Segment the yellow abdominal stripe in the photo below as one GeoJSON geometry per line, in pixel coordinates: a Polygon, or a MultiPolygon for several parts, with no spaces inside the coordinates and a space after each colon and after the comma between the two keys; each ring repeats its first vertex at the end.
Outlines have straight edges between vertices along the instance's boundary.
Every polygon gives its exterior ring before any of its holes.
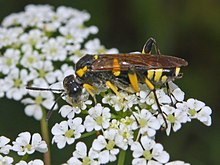
{"type": "Polygon", "coordinates": [[[161,79],[162,83],[165,83],[168,77],[165,75],[164,76],[163,75],[161,79]]]}
{"type": "Polygon", "coordinates": [[[148,70],[148,71],[147,75],[148,79],[152,79],[154,75],[154,70],[148,70]]]}
{"type": "Polygon", "coordinates": [[[163,75],[163,69],[151,69],[147,71],[147,76],[148,80],[155,80],[153,81],[157,82],[161,81],[162,83],[166,82],[166,81],[168,77],[165,75],[163,75]]]}
{"type": "Polygon", "coordinates": [[[155,72],[154,80],[155,82],[159,82],[162,75],[163,69],[156,69],[155,72]]]}

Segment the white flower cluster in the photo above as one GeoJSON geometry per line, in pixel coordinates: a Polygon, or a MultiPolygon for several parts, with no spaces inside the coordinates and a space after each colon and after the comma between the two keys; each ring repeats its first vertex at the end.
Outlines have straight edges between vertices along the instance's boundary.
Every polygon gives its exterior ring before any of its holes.
{"type": "Polygon", "coordinates": [[[29,91],[24,87],[28,86],[47,87],[58,81],[62,81],[64,77],[70,74],[74,74],[74,65],[78,59],[87,53],[91,53],[95,52],[104,53],[117,52],[116,48],[108,50],[103,46],[101,45],[99,39],[95,39],[89,40],[87,39],[90,34],[94,34],[98,32],[97,27],[93,26],[87,27],[84,23],[89,20],[90,16],[87,12],[74,9],[62,6],[54,10],[50,5],[27,5],[24,12],[16,13],[10,15],[4,19],[0,28],[0,97],[6,97],[17,101],[21,100],[26,106],[25,111],[25,115],[32,116],[39,121],[42,117],[42,109],[50,109],[54,101],[54,95],[50,92],[37,92],[29,91]]]}
{"type": "Polygon", "coordinates": [[[94,133],[99,134],[92,144],[92,145],[87,154],[87,148],[85,144],[79,141],[76,146],[76,151],[73,152],[73,156],[67,161],[67,164],[82,164],[86,163],[97,164],[106,164],[113,161],[116,161],[118,154],[124,150],[131,149],[133,158],[132,164],[137,165],[152,164],[163,165],[161,164],[173,165],[185,164],[184,162],[180,161],[169,162],[170,156],[163,148],[162,144],[155,142],[157,132],[161,129],[165,129],[168,136],[172,130],[175,132],[181,128],[182,124],[189,122],[193,119],[197,119],[209,127],[211,124],[211,109],[202,102],[191,98],[184,102],[184,92],[178,87],[174,83],[170,82],[170,93],[168,93],[166,88],[157,89],[156,92],[159,102],[167,123],[167,128],[164,120],[159,112],[154,95],[145,85],[140,84],[142,90],[138,93],[134,94],[119,90],[120,94],[125,97],[123,101],[117,96],[111,92],[105,93],[102,99],[102,103],[98,103],[93,107],[89,106],[86,108],[82,109],[77,113],[75,112],[75,108],[67,105],[61,107],[60,112],[68,121],[63,120],[60,124],[56,123],[52,130],[53,138],[53,142],[57,143],[58,148],[63,148],[67,144],[72,144],[75,139],[86,136],[90,133],[94,133]],[[76,123],[75,120],[79,120],[77,124],[75,124],[75,128],[67,123],[76,123]],[[81,118],[74,116],[80,114],[81,118]],[[82,114],[86,114],[83,119],[82,114]],[[75,114],[69,116],[66,114],[75,114]],[[72,135],[68,133],[72,131],[72,135]],[[66,122],[65,126],[62,125],[66,122]]]}
{"type": "MultiPolygon", "coordinates": [[[[12,145],[9,144],[10,140],[10,139],[4,136],[0,136],[0,164],[7,165],[12,165],[12,164],[14,160],[12,157],[8,156],[2,156],[4,155],[2,154],[7,155],[11,152],[9,151],[15,151],[20,156],[28,155],[32,154],[36,151],[43,153],[46,153],[48,150],[46,142],[42,140],[42,139],[39,133],[35,133],[31,136],[32,135],[28,132],[23,132],[19,134],[15,141],[12,142],[12,145]]],[[[36,159],[27,163],[23,160],[15,164],[18,165],[43,165],[43,161],[39,159],[36,159]]]]}

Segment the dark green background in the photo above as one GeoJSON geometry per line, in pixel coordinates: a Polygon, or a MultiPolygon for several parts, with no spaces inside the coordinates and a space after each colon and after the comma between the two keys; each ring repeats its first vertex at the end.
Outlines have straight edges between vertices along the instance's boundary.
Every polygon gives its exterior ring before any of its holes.
{"type": "MultiPolygon", "coordinates": [[[[189,62],[189,66],[183,69],[184,77],[176,82],[186,94],[186,98],[192,97],[203,101],[212,108],[213,112],[212,116],[213,122],[212,127],[207,127],[195,120],[191,123],[185,124],[181,130],[176,133],[172,133],[168,138],[163,131],[156,140],[164,144],[165,150],[169,152],[172,160],[180,159],[195,165],[204,165],[209,164],[216,165],[220,164],[220,121],[220,112],[219,94],[220,90],[219,79],[220,49],[220,0],[129,0],[125,1],[115,0],[51,0],[44,1],[40,0],[33,1],[23,0],[8,0],[6,1],[0,0],[0,18],[1,20],[6,16],[13,12],[23,11],[25,5],[33,3],[40,4],[46,3],[55,6],[65,5],[88,11],[92,16],[88,24],[95,25],[99,28],[99,32],[97,36],[107,48],[116,47],[122,52],[129,52],[141,49],[147,38],[151,36],[155,38],[159,44],[162,53],[173,55],[184,58],[189,62]]],[[[16,102],[0,99],[0,135],[5,135],[13,139],[21,132],[25,130],[29,131],[33,133],[39,131],[40,127],[38,122],[33,119],[25,116],[23,110],[24,106],[16,102]]],[[[64,148],[64,152],[54,147],[52,153],[53,164],[59,164],[66,161],[70,157],[74,146],[64,148]]],[[[57,115],[51,119],[50,128],[56,121],[57,115]]]]}

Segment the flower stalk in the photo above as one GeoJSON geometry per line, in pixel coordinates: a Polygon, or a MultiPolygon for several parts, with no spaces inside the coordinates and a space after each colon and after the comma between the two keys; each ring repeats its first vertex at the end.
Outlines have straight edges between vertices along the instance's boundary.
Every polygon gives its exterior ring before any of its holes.
{"type": "Polygon", "coordinates": [[[45,141],[48,147],[48,151],[45,153],[44,154],[44,164],[47,165],[51,165],[51,161],[50,146],[50,141],[49,134],[48,125],[46,121],[46,111],[47,110],[43,109],[42,108],[43,116],[40,123],[41,125],[41,129],[42,137],[45,141]]]}
{"type": "Polygon", "coordinates": [[[126,152],[125,150],[120,150],[118,161],[118,165],[124,165],[125,160],[126,152]]]}

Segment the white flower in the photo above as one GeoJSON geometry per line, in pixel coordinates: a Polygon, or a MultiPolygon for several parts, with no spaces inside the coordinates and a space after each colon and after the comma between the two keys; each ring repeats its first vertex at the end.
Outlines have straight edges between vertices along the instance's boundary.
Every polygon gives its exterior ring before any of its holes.
{"type": "Polygon", "coordinates": [[[38,51],[37,50],[33,50],[32,45],[26,44],[21,47],[23,48],[21,48],[24,55],[23,55],[21,60],[20,63],[23,67],[30,69],[31,68],[36,68],[38,65],[39,61],[41,61],[42,60],[40,55],[38,51]]]}
{"type": "Polygon", "coordinates": [[[3,157],[0,153],[0,164],[3,165],[12,165],[13,161],[14,161],[13,158],[6,156],[3,157]]]}
{"type": "Polygon", "coordinates": [[[95,160],[97,156],[98,155],[94,154],[92,149],[91,148],[87,154],[87,148],[85,144],[86,143],[80,142],[79,141],[76,145],[76,149],[73,153],[73,156],[63,165],[81,165],[85,164],[90,165],[96,165],[101,164],[96,160],[95,160]]]}
{"type": "Polygon", "coordinates": [[[77,107],[75,107],[68,105],[64,105],[60,108],[59,113],[61,113],[61,116],[65,118],[67,117],[69,119],[73,119],[75,115],[75,113],[78,114],[82,111],[77,107]]]}
{"type": "Polygon", "coordinates": [[[102,101],[104,104],[108,104],[113,107],[117,111],[121,111],[121,110],[125,112],[127,110],[131,108],[132,108],[132,106],[138,103],[137,96],[135,94],[131,94],[124,92],[120,91],[119,94],[120,92],[121,97],[120,97],[116,95],[111,93],[107,94],[103,97],[102,101]]]}
{"type": "Polygon", "coordinates": [[[188,163],[186,163],[182,161],[176,160],[178,161],[174,161],[166,163],[165,165],[191,165],[188,163]]]}
{"type": "Polygon", "coordinates": [[[58,37],[56,38],[52,38],[47,41],[43,44],[41,45],[43,46],[39,48],[43,51],[42,52],[47,60],[61,61],[65,60],[67,55],[67,51],[64,47],[65,43],[65,39],[62,37],[58,37]]]}
{"type": "Polygon", "coordinates": [[[29,162],[28,163],[22,160],[15,164],[16,165],[44,165],[44,162],[43,161],[39,159],[34,159],[36,160],[32,160],[29,162]]]}
{"type": "Polygon", "coordinates": [[[207,106],[204,107],[199,111],[197,116],[198,120],[199,120],[203,123],[208,126],[210,126],[212,121],[211,116],[210,116],[212,112],[211,108],[207,106]]]}
{"type": "Polygon", "coordinates": [[[108,132],[115,131],[115,144],[119,147],[124,150],[127,150],[128,145],[132,144],[134,140],[134,130],[138,129],[138,126],[136,121],[134,117],[132,116],[128,117],[128,115],[126,118],[122,118],[118,124],[117,124],[115,120],[112,120],[111,123],[109,130],[106,131],[108,132]]]}
{"type": "Polygon", "coordinates": [[[0,57],[0,70],[3,74],[7,75],[11,70],[15,69],[20,57],[20,51],[12,48],[8,48],[10,49],[6,49],[5,54],[4,52],[3,56],[0,57]]]}
{"type": "Polygon", "coordinates": [[[23,29],[19,27],[12,27],[14,28],[10,27],[12,28],[0,28],[0,49],[4,47],[5,47],[9,46],[13,44],[17,44],[19,35],[22,33],[23,33],[23,29]]]}
{"type": "Polygon", "coordinates": [[[37,84],[38,79],[42,79],[46,81],[49,84],[51,84],[55,82],[56,81],[56,77],[53,72],[54,68],[52,62],[50,61],[39,61],[37,66],[33,69],[31,67],[31,74],[35,77],[34,80],[34,84],[37,84]]]}
{"type": "MultiPolygon", "coordinates": [[[[158,108],[158,106],[156,102],[155,97],[153,92],[146,90],[148,91],[140,91],[140,102],[142,103],[146,103],[146,104],[151,106],[153,110],[157,110],[158,108]]],[[[171,102],[171,100],[169,96],[165,93],[163,88],[161,89],[156,90],[156,95],[160,104],[170,104],[171,102]]]]}
{"type": "Polygon", "coordinates": [[[175,100],[176,100],[180,102],[180,101],[183,101],[184,100],[184,95],[186,94],[180,88],[177,88],[172,91],[172,96],[174,96],[172,97],[173,98],[173,101],[177,102],[175,100]],[[176,99],[174,100],[174,99],[176,99]],[[174,98],[173,98],[174,97],[174,98]]]}
{"type": "Polygon", "coordinates": [[[138,142],[134,142],[131,146],[131,150],[133,151],[133,155],[134,159],[133,158],[132,164],[136,165],[137,164],[141,165],[142,164],[160,163],[161,164],[168,162],[169,158],[169,154],[165,151],[164,152],[163,147],[161,144],[157,143],[153,140],[146,136],[142,136],[140,142],[141,140],[141,144],[138,142]]]}
{"type": "Polygon", "coordinates": [[[116,147],[115,141],[115,134],[114,132],[108,133],[110,132],[106,132],[106,134],[105,132],[103,137],[103,135],[99,135],[93,142],[92,144],[92,148],[97,155],[98,155],[98,161],[99,159],[100,163],[105,164],[109,162],[109,161],[112,162],[116,160],[116,156],[119,152],[119,149],[114,147],[116,147]]]}
{"type": "Polygon", "coordinates": [[[67,76],[72,74],[75,73],[75,72],[72,66],[68,66],[67,64],[63,64],[60,69],[55,71],[54,73],[56,76],[58,80],[59,81],[63,81],[63,79],[67,76]]]}
{"type": "Polygon", "coordinates": [[[115,49],[106,50],[105,47],[100,44],[100,40],[96,38],[97,39],[95,39],[88,41],[85,45],[85,49],[86,47],[85,53],[94,54],[98,53],[100,54],[107,53],[111,54],[109,53],[118,53],[118,51],[119,50],[115,49]]]}
{"type": "Polygon", "coordinates": [[[121,127],[121,126],[123,127],[126,126],[124,127],[129,127],[130,130],[134,130],[138,129],[138,125],[137,120],[134,115],[133,113],[131,116],[126,116],[126,117],[121,119],[120,121],[120,125],[119,127],[121,127]]]}
{"type": "Polygon", "coordinates": [[[36,151],[35,150],[40,152],[43,153],[47,152],[47,145],[45,141],[43,141],[40,135],[41,134],[36,133],[35,132],[31,138],[31,134],[28,132],[21,132],[16,139],[17,140],[13,142],[12,150],[17,152],[18,154],[18,155],[22,156],[26,154],[32,154],[36,151]]]}
{"type": "Polygon", "coordinates": [[[25,89],[25,85],[26,87],[28,81],[30,80],[27,70],[24,69],[20,70],[16,68],[12,70],[6,78],[5,76],[4,83],[5,85],[3,87],[6,93],[7,98],[16,100],[20,100],[26,93],[27,95],[27,90],[25,89]]]}
{"type": "Polygon", "coordinates": [[[53,127],[51,131],[54,136],[52,140],[52,143],[57,143],[57,147],[60,149],[64,148],[66,144],[71,144],[75,142],[75,138],[76,139],[80,138],[82,132],[84,132],[84,126],[80,123],[82,123],[82,119],[78,117],[73,119],[69,119],[68,121],[62,121],[60,124],[56,123],[53,127]]]}
{"type": "MultiPolygon", "coordinates": [[[[172,128],[174,132],[175,132],[181,128],[181,124],[191,120],[188,117],[186,112],[180,109],[175,109],[174,107],[166,105],[162,106],[161,108],[166,117],[164,118],[166,118],[167,126],[166,131],[167,135],[169,135],[171,130],[171,128],[172,128]]],[[[159,118],[162,124],[164,124],[164,119],[163,119],[161,114],[159,114],[158,118],[159,118]]]]}
{"type": "MultiPolygon", "coordinates": [[[[70,119],[74,118],[75,114],[77,114],[81,113],[81,110],[85,110],[87,107],[87,106],[92,104],[92,101],[88,99],[89,95],[88,93],[83,90],[80,98],[79,103],[77,103],[71,106],[69,105],[65,105],[60,108],[59,113],[61,113],[61,116],[65,118],[68,117],[66,118],[70,119]]],[[[63,99],[67,101],[65,102],[69,102],[68,97],[64,96],[63,99]]]]}
{"type": "Polygon", "coordinates": [[[142,109],[140,113],[138,113],[134,112],[134,114],[137,119],[140,129],[140,133],[142,134],[146,134],[151,137],[155,135],[156,133],[156,129],[157,131],[160,127],[160,123],[158,119],[149,112],[149,110],[143,109],[142,109]]]}
{"type": "MultiPolygon", "coordinates": [[[[45,108],[50,110],[52,106],[54,103],[54,96],[51,92],[47,91],[45,92],[39,91],[29,91],[29,93],[32,98],[26,98],[22,100],[22,103],[26,105],[25,109],[24,110],[26,115],[28,116],[32,116],[37,120],[41,120],[43,115],[42,108],[45,107],[45,108]]],[[[58,108],[55,105],[54,109],[58,108]]]]}
{"type": "Polygon", "coordinates": [[[205,105],[206,104],[198,100],[194,99],[188,99],[186,105],[187,103],[187,105],[189,109],[189,111],[188,111],[191,116],[191,118],[196,118],[197,116],[197,112],[202,109],[205,105]]]}
{"type": "Polygon", "coordinates": [[[110,136],[114,137],[114,141],[115,145],[124,150],[127,150],[129,144],[131,144],[134,140],[133,141],[134,136],[134,132],[129,128],[130,127],[122,124],[121,124],[118,129],[114,128],[111,128],[105,131],[104,134],[105,137],[112,137],[110,136]]]}
{"type": "Polygon", "coordinates": [[[6,137],[2,136],[0,136],[0,153],[7,154],[8,154],[11,148],[11,145],[7,144],[10,142],[10,139],[6,137]]]}
{"type": "Polygon", "coordinates": [[[190,119],[197,119],[205,124],[205,125],[210,126],[211,124],[211,116],[212,110],[207,106],[204,105],[206,104],[198,100],[194,99],[190,98],[192,99],[188,99],[187,102],[179,103],[176,104],[177,108],[183,110],[181,111],[185,111],[190,119]]]}
{"type": "MultiPolygon", "coordinates": [[[[32,30],[28,31],[28,33],[23,33],[20,37],[19,39],[22,44],[24,44],[24,46],[27,45],[31,45],[31,46],[39,48],[38,46],[42,44],[42,42],[46,41],[47,39],[47,38],[42,30],[38,29],[30,29],[32,30]]],[[[23,51],[24,53],[24,50],[23,51]]]]}
{"type": "Polygon", "coordinates": [[[90,132],[91,131],[94,129],[97,130],[101,130],[103,128],[105,129],[109,127],[110,124],[109,123],[111,115],[110,113],[110,109],[106,107],[102,107],[102,105],[100,104],[98,104],[94,107],[90,108],[88,112],[89,114],[90,115],[86,116],[85,120],[84,125],[86,129],[86,131],[90,132]]]}
{"type": "Polygon", "coordinates": [[[73,45],[67,45],[66,48],[71,56],[69,58],[75,65],[82,56],[83,58],[84,53],[80,50],[81,46],[81,45],[77,43],[73,45]]]}

